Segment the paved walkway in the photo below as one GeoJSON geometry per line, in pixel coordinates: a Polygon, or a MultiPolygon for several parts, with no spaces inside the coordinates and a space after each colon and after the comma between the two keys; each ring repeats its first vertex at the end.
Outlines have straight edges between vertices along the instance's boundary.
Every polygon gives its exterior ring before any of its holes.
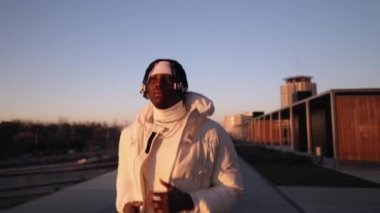
{"type": "MultiPolygon", "coordinates": [[[[115,184],[116,170],[90,180],[64,189],[60,191],[30,202],[18,206],[5,212],[10,213],[25,213],[27,212],[36,213],[115,213],[115,209],[114,205],[115,199],[115,184]]],[[[235,207],[232,212],[247,213],[255,212],[262,213],[276,213],[280,210],[285,213],[300,212],[292,204],[287,201],[285,197],[281,195],[277,189],[270,184],[246,163],[241,160],[241,165],[245,186],[245,193],[235,207]]]]}
{"type": "MultiPolygon", "coordinates": [[[[245,187],[245,193],[231,212],[246,213],[272,213],[321,212],[325,213],[356,212],[364,213],[368,212],[380,212],[380,189],[372,188],[339,188],[317,187],[276,187],[271,184],[245,162],[241,160],[241,165],[245,187]]],[[[20,205],[7,211],[0,211],[10,213],[84,213],[115,213],[115,184],[116,170],[90,180],[64,189],[36,200],[20,205]]]]}
{"type": "Polygon", "coordinates": [[[342,169],[337,171],[348,174],[354,176],[359,177],[366,180],[380,184],[380,169],[378,168],[376,169],[342,169]]]}
{"type": "Polygon", "coordinates": [[[115,183],[116,171],[114,171],[97,177],[91,180],[65,188],[55,193],[43,197],[39,199],[28,202],[4,212],[15,213],[115,213],[114,203],[115,199],[115,183]]]}
{"type": "Polygon", "coordinates": [[[245,189],[244,194],[235,207],[232,212],[253,213],[279,213],[277,212],[286,213],[290,213],[303,212],[293,202],[287,199],[276,187],[271,184],[249,165],[241,159],[241,163],[240,163],[243,175],[244,181],[244,187],[245,189]]]}
{"type": "Polygon", "coordinates": [[[380,189],[376,188],[348,188],[326,187],[279,187],[281,191],[298,204],[303,209],[308,213],[380,213],[380,189]]]}

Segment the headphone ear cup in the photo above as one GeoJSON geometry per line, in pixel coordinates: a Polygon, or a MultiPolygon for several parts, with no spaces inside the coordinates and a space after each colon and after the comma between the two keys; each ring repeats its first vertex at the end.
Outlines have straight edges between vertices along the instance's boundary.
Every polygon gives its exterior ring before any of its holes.
{"type": "Polygon", "coordinates": [[[142,84],[141,86],[140,93],[143,94],[144,94],[145,90],[145,84],[142,84]]]}
{"type": "Polygon", "coordinates": [[[177,83],[174,83],[174,90],[179,90],[183,92],[183,86],[181,82],[177,83]]]}
{"type": "Polygon", "coordinates": [[[142,84],[140,91],[140,92],[143,96],[144,98],[149,99],[148,95],[146,91],[146,85],[144,84],[142,84]]]}
{"type": "Polygon", "coordinates": [[[176,90],[180,90],[183,94],[184,93],[187,91],[185,87],[183,86],[182,82],[178,82],[180,83],[175,83],[174,85],[174,89],[176,90]]]}

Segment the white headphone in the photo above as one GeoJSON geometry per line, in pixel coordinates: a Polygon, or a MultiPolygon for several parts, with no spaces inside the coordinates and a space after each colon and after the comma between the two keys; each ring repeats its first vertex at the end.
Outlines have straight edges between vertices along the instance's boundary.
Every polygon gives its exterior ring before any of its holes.
{"type": "MultiPolygon", "coordinates": [[[[187,88],[184,87],[182,83],[183,82],[178,82],[180,83],[174,83],[173,90],[179,90],[183,93],[186,93],[187,92],[187,88]]],[[[143,96],[144,98],[148,99],[148,97],[146,93],[146,86],[143,82],[141,86],[140,92],[143,96]]]]}

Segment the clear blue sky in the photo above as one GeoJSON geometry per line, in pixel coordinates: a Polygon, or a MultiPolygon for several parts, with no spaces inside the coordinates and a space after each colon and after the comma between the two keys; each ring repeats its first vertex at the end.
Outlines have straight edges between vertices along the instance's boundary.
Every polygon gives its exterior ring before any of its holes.
{"type": "Polygon", "coordinates": [[[160,1],[30,0],[0,0],[0,120],[23,119],[55,122],[61,117],[71,121],[102,121],[122,123],[133,120],[136,114],[147,102],[139,93],[142,78],[147,65],[156,58],[172,58],[178,60],[187,71],[190,90],[200,92],[213,99],[216,109],[213,119],[220,120],[224,115],[260,110],[268,112],[278,109],[280,105],[280,86],[283,82],[283,78],[299,74],[313,76],[320,93],[333,88],[380,87],[380,0],[313,0],[213,1],[194,0],[160,1]]]}

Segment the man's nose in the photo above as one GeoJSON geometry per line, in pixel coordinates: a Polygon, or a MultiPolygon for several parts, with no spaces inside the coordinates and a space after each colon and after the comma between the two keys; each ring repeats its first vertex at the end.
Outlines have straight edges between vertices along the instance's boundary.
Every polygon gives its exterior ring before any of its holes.
{"type": "Polygon", "coordinates": [[[155,85],[156,87],[164,85],[163,84],[163,80],[159,78],[159,80],[158,78],[155,82],[155,85]]]}
{"type": "Polygon", "coordinates": [[[155,82],[155,87],[160,88],[164,88],[166,85],[165,80],[161,78],[158,78],[155,82]]]}

